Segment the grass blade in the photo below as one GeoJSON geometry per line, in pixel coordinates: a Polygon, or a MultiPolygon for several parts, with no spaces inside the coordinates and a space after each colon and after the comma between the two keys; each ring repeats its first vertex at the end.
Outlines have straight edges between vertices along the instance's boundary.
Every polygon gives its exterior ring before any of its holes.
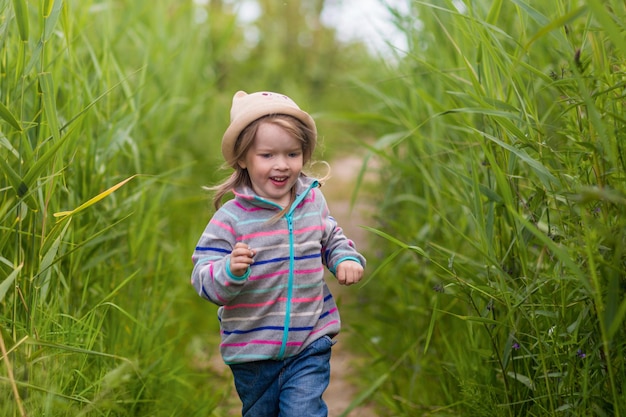
{"type": "Polygon", "coordinates": [[[13,0],[13,5],[17,24],[21,40],[26,43],[29,39],[29,29],[28,8],[26,0],[13,0]]]}
{"type": "Polygon", "coordinates": [[[12,285],[16,278],[19,274],[23,266],[23,264],[21,264],[15,269],[9,275],[5,280],[0,283],[0,302],[2,302],[7,292],[12,285]]]}
{"type": "Polygon", "coordinates": [[[0,103],[0,117],[3,119],[19,132],[22,132],[22,128],[20,124],[16,118],[5,105],[1,102],[0,103]]]}
{"type": "Polygon", "coordinates": [[[43,99],[44,110],[50,131],[55,141],[60,140],[60,134],[57,111],[55,102],[54,85],[51,73],[43,73],[39,75],[40,87],[43,99]]]}
{"type": "Polygon", "coordinates": [[[111,187],[105,191],[97,195],[73,210],[54,213],[54,217],[60,218],[59,222],[69,216],[72,216],[97,203],[103,199],[107,197],[130,181],[134,178],[138,176],[138,173],[126,179],[111,187]]]}

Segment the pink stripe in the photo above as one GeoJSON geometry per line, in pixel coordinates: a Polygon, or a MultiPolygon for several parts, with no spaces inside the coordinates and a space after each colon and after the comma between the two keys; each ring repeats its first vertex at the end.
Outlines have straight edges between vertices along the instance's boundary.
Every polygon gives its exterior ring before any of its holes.
{"type": "MultiPolygon", "coordinates": [[[[247,280],[254,281],[258,280],[271,278],[277,276],[284,275],[288,274],[289,270],[288,269],[282,270],[275,272],[267,274],[252,276],[247,280]]],[[[305,270],[295,270],[294,273],[298,275],[316,273],[324,270],[323,266],[315,269],[305,270]]]]}
{"type": "Polygon", "coordinates": [[[328,315],[335,313],[338,309],[339,308],[335,307],[328,311],[328,315]]]}
{"type": "Polygon", "coordinates": [[[317,296],[319,297],[303,298],[294,298],[293,297],[292,302],[299,303],[304,303],[318,301],[322,299],[322,296],[317,296]]]}
{"type": "Polygon", "coordinates": [[[234,229],[227,225],[214,219],[210,222],[218,226],[223,229],[227,230],[228,231],[232,234],[235,235],[235,233],[234,229]]]}
{"type": "Polygon", "coordinates": [[[304,233],[309,231],[318,230],[324,230],[324,227],[322,226],[312,226],[310,227],[301,229],[294,231],[295,234],[299,234],[304,233]]]}
{"type": "Polygon", "coordinates": [[[315,201],[315,190],[311,190],[311,191],[307,197],[298,205],[298,208],[302,207],[305,203],[311,203],[315,201]]]}
{"type": "Polygon", "coordinates": [[[222,343],[221,346],[223,347],[240,346],[244,346],[250,344],[256,344],[277,345],[281,345],[282,341],[264,340],[252,340],[248,342],[232,343],[222,343]]]}
{"type": "Polygon", "coordinates": [[[262,232],[246,235],[241,236],[238,240],[245,240],[254,237],[259,237],[275,235],[287,234],[288,230],[284,229],[282,230],[267,232],[262,232]]]}
{"type": "Polygon", "coordinates": [[[277,345],[281,345],[282,343],[281,341],[267,340],[252,340],[248,343],[259,344],[264,344],[277,345]]]}
{"type": "Polygon", "coordinates": [[[306,270],[295,270],[294,273],[297,274],[308,274],[323,271],[324,267],[322,265],[322,267],[314,269],[306,270]]]}
{"type": "Polygon", "coordinates": [[[254,197],[250,195],[246,194],[239,193],[233,190],[233,194],[234,194],[238,197],[240,197],[247,200],[252,200],[254,197]]]}
{"type": "MultiPolygon", "coordinates": [[[[284,229],[279,230],[267,232],[262,232],[245,235],[241,236],[238,240],[244,240],[257,237],[262,237],[276,235],[283,235],[288,233],[288,230],[284,229]]],[[[295,230],[293,234],[300,234],[305,233],[309,231],[320,230],[324,230],[324,226],[312,226],[306,228],[295,230]]]]}
{"type": "Polygon", "coordinates": [[[224,309],[231,310],[229,309],[246,308],[253,308],[266,306],[275,304],[276,303],[282,301],[286,301],[286,297],[279,297],[278,299],[269,301],[263,303],[249,304],[240,304],[228,306],[224,306],[224,309]]]}
{"type": "Polygon", "coordinates": [[[235,200],[235,205],[240,209],[247,212],[253,212],[261,210],[263,210],[262,208],[258,207],[247,208],[242,205],[242,204],[235,200]]]}
{"type": "Polygon", "coordinates": [[[254,276],[249,277],[249,281],[251,281],[265,279],[280,275],[287,274],[289,273],[288,269],[284,270],[283,270],[272,273],[254,276]]]}
{"type": "MultiPolygon", "coordinates": [[[[231,343],[223,343],[219,345],[222,347],[242,347],[251,344],[256,344],[277,345],[281,345],[282,343],[281,341],[265,340],[253,340],[249,342],[231,343]]],[[[300,346],[304,343],[300,342],[287,342],[286,346],[300,346]]]]}
{"type": "MultiPolygon", "coordinates": [[[[229,310],[241,308],[254,308],[267,306],[275,304],[279,302],[286,302],[288,299],[285,297],[280,297],[275,300],[273,300],[262,303],[246,304],[247,303],[232,305],[224,306],[224,309],[229,310]]],[[[297,303],[302,303],[318,301],[322,299],[322,295],[317,297],[309,298],[296,298],[292,299],[292,302],[297,303]]]]}
{"type": "Polygon", "coordinates": [[[336,320],[333,320],[321,328],[312,332],[311,334],[315,334],[334,324],[336,324],[340,321],[336,320]]]}

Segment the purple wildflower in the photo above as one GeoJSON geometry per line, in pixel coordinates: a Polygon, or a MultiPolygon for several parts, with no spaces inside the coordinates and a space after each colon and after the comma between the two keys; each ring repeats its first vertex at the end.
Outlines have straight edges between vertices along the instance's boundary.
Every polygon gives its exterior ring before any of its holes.
{"type": "Polygon", "coordinates": [[[515,350],[519,350],[520,348],[520,346],[518,342],[515,342],[512,344],[512,348],[515,350]]]}
{"type": "Polygon", "coordinates": [[[577,352],[577,356],[582,359],[586,357],[586,353],[583,352],[582,349],[578,349],[577,352]]]}

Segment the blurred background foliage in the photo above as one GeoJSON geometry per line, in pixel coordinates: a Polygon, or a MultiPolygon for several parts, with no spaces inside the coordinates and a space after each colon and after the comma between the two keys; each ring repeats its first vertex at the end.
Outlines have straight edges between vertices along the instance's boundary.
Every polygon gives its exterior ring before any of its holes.
{"type": "Polygon", "coordinates": [[[375,57],[365,43],[338,41],[336,29],[323,23],[322,14],[332,1],[254,1],[257,17],[242,23],[238,1],[94,0],[0,0],[0,352],[0,411],[1,415],[102,416],[222,416],[233,393],[230,384],[208,364],[217,353],[215,313],[188,286],[191,250],[210,215],[209,197],[200,188],[222,179],[220,145],[234,91],[284,91],[315,116],[322,139],[316,158],[329,160],[347,153],[363,157],[363,170],[378,178],[371,219],[367,283],[358,287],[359,311],[348,310],[346,323],[357,341],[349,346],[366,360],[356,376],[362,390],[351,407],[369,401],[381,416],[452,415],[477,416],[625,415],[625,268],[624,111],[625,4],[617,0],[495,1],[406,1],[406,7],[389,10],[408,47],[375,57]]]}

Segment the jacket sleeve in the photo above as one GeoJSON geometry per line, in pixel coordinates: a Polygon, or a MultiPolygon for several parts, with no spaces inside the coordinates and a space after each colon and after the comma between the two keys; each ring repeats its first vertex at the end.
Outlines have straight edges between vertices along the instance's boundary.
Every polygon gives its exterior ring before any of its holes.
{"type": "Polygon", "coordinates": [[[365,268],[366,260],[364,256],[358,252],[352,240],[345,236],[342,229],[338,224],[334,217],[331,216],[325,199],[319,189],[314,190],[319,197],[321,206],[322,222],[324,226],[324,231],[322,243],[322,260],[331,273],[335,274],[338,265],[345,260],[350,260],[358,262],[365,268]]]}
{"type": "Polygon", "coordinates": [[[230,255],[236,242],[236,234],[234,225],[230,223],[229,219],[218,210],[208,224],[200,238],[192,256],[193,267],[191,282],[198,295],[220,306],[228,304],[241,290],[247,279],[248,273],[241,277],[236,277],[230,273],[230,255]]]}

